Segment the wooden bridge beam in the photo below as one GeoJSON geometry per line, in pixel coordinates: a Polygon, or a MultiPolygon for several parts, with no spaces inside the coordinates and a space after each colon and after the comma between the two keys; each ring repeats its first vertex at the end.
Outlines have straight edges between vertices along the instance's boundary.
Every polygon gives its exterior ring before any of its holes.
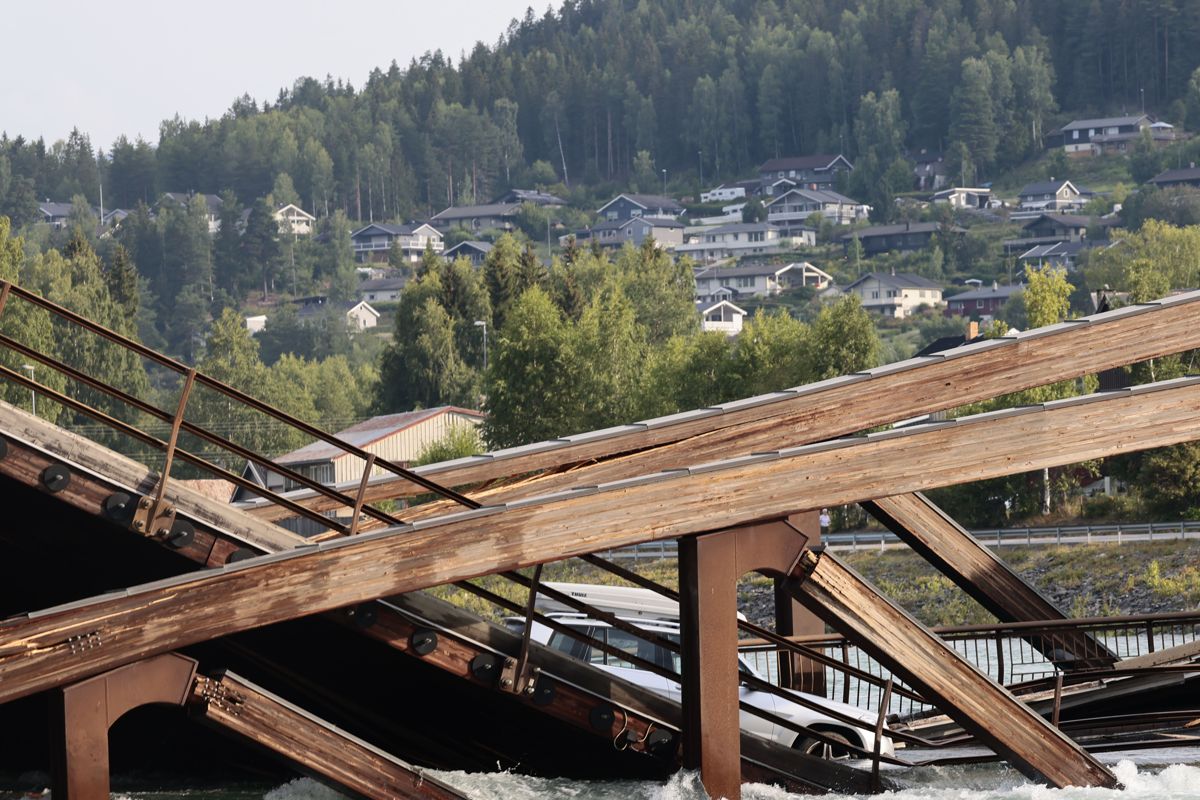
{"type": "MultiPolygon", "coordinates": [[[[418,468],[414,471],[447,487],[498,479],[579,464],[575,469],[536,476],[516,485],[471,495],[488,503],[572,488],[726,457],[835,438],[900,420],[996,397],[1011,392],[1200,347],[1200,327],[1195,324],[1200,292],[1190,292],[1152,303],[1125,308],[959,348],[744,401],[594,433],[418,468]]],[[[414,495],[425,491],[398,478],[372,480],[365,495],[368,502],[414,495]]],[[[250,510],[268,520],[290,516],[287,510],[262,502],[250,510]]],[[[329,500],[299,492],[292,497],[315,509],[328,510],[335,506],[329,500]]]]}
{"type": "Polygon", "coordinates": [[[1200,437],[1200,379],[1193,378],[1050,404],[749,457],[679,472],[645,477],[504,506],[458,513],[424,523],[243,562],[198,576],[186,576],[0,623],[0,702],[73,681],[152,654],[225,635],[377,598],[640,542],[706,532],[823,504],[837,504],[877,497],[881,488],[903,493],[1172,444],[1200,437]],[[103,644],[76,654],[71,645],[81,638],[98,638],[103,644]]]}
{"type": "Polygon", "coordinates": [[[449,785],[333,726],[232,673],[227,672],[214,677],[201,677],[196,680],[187,699],[193,715],[221,731],[271,750],[320,780],[370,800],[464,800],[464,796],[449,785]]]}
{"type": "MultiPolygon", "coordinates": [[[[922,494],[914,493],[881,498],[863,503],[865,509],[1001,621],[1012,622],[1067,619],[1066,615],[948,515],[922,494]]],[[[1023,638],[1057,665],[1066,670],[1111,666],[1118,659],[1106,647],[1087,632],[1062,630],[1047,634],[1032,633],[1023,638]]]]}
{"type": "Polygon", "coordinates": [[[805,551],[796,577],[789,585],[799,599],[908,684],[919,691],[1028,777],[1045,781],[1056,787],[1079,786],[1118,787],[1117,779],[1090,754],[966,660],[905,611],[879,594],[871,585],[828,552],[805,551]]]}
{"type": "Polygon", "coordinates": [[[69,800],[110,800],[108,730],[118,719],[133,708],[154,703],[182,705],[187,697],[197,666],[195,660],[173,653],[168,653],[127,665],[53,692],[51,704],[52,792],[54,797],[69,800]]]}

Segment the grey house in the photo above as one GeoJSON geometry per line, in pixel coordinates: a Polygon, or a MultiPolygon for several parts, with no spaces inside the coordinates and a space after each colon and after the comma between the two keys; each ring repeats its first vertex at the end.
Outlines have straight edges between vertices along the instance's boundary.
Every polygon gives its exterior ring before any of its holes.
{"type": "Polygon", "coordinates": [[[675,218],[683,214],[684,208],[674,199],[659,195],[635,194],[620,194],[596,211],[606,221],[625,221],[636,217],[675,218]]]}

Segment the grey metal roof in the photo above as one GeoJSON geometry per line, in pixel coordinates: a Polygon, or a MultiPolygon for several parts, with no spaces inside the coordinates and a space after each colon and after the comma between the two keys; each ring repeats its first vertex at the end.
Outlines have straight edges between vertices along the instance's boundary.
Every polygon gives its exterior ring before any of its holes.
{"type": "MultiPolygon", "coordinates": [[[[935,233],[941,229],[941,224],[932,222],[915,222],[889,225],[871,226],[840,235],[839,239],[848,240],[854,238],[864,238],[880,236],[888,236],[903,233],[935,233]]],[[[963,233],[964,229],[957,226],[950,226],[950,231],[963,233]]]]}
{"type": "Polygon", "coordinates": [[[1080,130],[1084,129],[1134,125],[1144,119],[1148,119],[1148,115],[1141,114],[1139,115],[1105,118],[1074,120],[1061,129],[1063,131],[1080,130]]]}
{"type": "Polygon", "coordinates": [[[941,284],[924,277],[910,273],[900,273],[892,274],[875,272],[866,274],[847,286],[847,291],[870,279],[878,280],[881,284],[895,288],[931,288],[942,289],[941,284]]]}
{"type": "Polygon", "coordinates": [[[1200,168],[1193,167],[1178,169],[1169,169],[1150,179],[1148,182],[1154,184],[1168,184],[1172,183],[1200,181],[1200,168]]]}
{"type": "Polygon", "coordinates": [[[1077,215],[1068,215],[1048,214],[1042,214],[1030,221],[1023,226],[1024,229],[1029,229],[1044,219],[1048,219],[1057,224],[1067,227],[1089,227],[1093,222],[1092,217],[1077,215]]]}
{"type": "Polygon", "coordinates": [[[777,230],[777,226],[768,222],[759,222],[755,223],[733,223],[702,231],[705,235],[750,232],[764,232],[772,229],[777,230]]]}
{"type": "Polygon", "coordinates": [[[998,286],[977,289],[965,292],[946,298],[948,303],[952,303],[956,301],[968,301],[999,298],[1007,298],[1016,293],[1022,292],[1025,288],[1023,284],[1014,285],[998,286]]]}
{"type": "Polygon", "coordinates": [[[827,170],[839,159],[846,161],[847,165],[852,168],[849,161],[839,154],[816,154],[812,155],[777,158],[766,161],[759,168],[759,172],[768,172],[784,170],[805,169],[818,171],[827,170]]]}
{"type": "Polygon", "coordinates": [[[776,196],[767,203],[768,207],[792,194],[798,194],[816,202],[849,205],[863,205],[863,203],[835,191],[829,190],[809,189],[801,187],[795,187],[776,196]]]}
{"type": "Polygon", "coordinates": [[[750,264],[734,267],[712,267],[700,271],[695,274],[695,278],[714,278],[751,277],[763,275],[775,275],[794,269],[796,264],[750,264]]]}
{"type": "Polygon", "coordinates": [[[443,257],[450,257],[458,251],[462,249],[473,249],[485,255],[491,251],[493,247],[491,243],[483,241],[473,240],[466,240],[448,249],[443,253],[443,257]]]}
{"type": "Polygon", "coordinates": [[[402,289],[407,283],[409,279],[402,277],[372,279],[361,282],[358,286],[358,292],[375,291],[386,291],[402,289]]]}
{"type": "MultiPolygon", "coordinates": [[[[454,412],[480,418],[484,416],[481,412],[452,406],[441,406],[432,408],[373,417],[336,433],[335,437],[355,447],[362,448],[414,425],[447,412],[454,412]]],[[[280,464],[289,464],[331,460],[347,454],[345,450],[323,441],[317,441],[282,456],[275,461],[280,464]]]]}
{"type": "Polygon", "coordinates": [[[455,207],[451,206],[434,215],[431,219],[437,220],[466,219],[480,217],[491,217],[510,216],[520,210],[520,203],[508,203],[506,204],[491,204],[455,207]]]}

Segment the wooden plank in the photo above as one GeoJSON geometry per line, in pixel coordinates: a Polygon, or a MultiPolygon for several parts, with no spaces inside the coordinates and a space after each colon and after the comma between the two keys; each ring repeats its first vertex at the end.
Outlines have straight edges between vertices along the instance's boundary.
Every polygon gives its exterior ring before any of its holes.
{"type": "Polygon", "coordinates": [[[0,703],[83,677],[147,655],[289,619],[440,584],[647,541],[683,536],[790,514],[805,509],[971,481],[1167,445],[1200,437],[1200,379],[1185,379],[1099,397],[1089,397],[795,449],[550,496],[503,507],[482,508],[388,531],[327,543],[319,549],[287,553],[244,562],[207,575],[160,582],[0,624],[0,703]],[[78,636],[99,639],[103,645],[73,653],[72,642],[78,636]]]}
{"type": "MultiPolygon", "coordinates": [[[[520,455],[508,456],[504,452],[416,468],[417,473],[449,486],[492,480],[598,459],[605,460],[560,474],[545,475],[499,492],[473,496],[502,500],[692,464],[711,459],[829,439],[908,418],[987,399],[1023,389],[1200,347],[1200,326],[1195,325],[1200,291],[1172,298],[1166,306],[1149,305],[1108,312],[1010,338],[957,348],[931,358],[911,359],[862,375],[824,381],[763,403],[717,413],[684,413],[668,424],[652,420],[625,433],[574,444],[563,439],[520,448],[520,455]]],[[[389,476],[370,482],[367,501],[410,496],[424,491],[389,476]]],[[[329,510],[333,504],[306,491],[288,495],[315,509],[329,510]]],[[[265,503],[250,508],[265,520],[287,517],[287,511],[265,503]]]]}
{"type": "Polygon", "coordinates": [[[918,690],[1031,779],[1044,779],[1055,787],[1076,786],[1118,787],[1117,779],[1090,754],[966,660],[904,610],[884,598],[869,583],[830,554],[805,551],[790,589],[800,600],[914,688],[918,690]]]}
{"type": "Polygon", "coordinates": [[[215,678],[197,677],[189,702],[192,713],[213,726],[276,752],[318,779],[372,800],[407,798],[414,800],[465,800],[465,796],[447,784],[277,697],[233,673],[227,672],[215,678]]]}
{"type": "MultiPolygon", "coordinates": [[[[1017,622],[1068,619],[1065,614],[920,492],[881,498],[863,504],[864,509],[881,522],[1002,622],[1017,622]]],[[[1117,657],[1086,631],[1065,630],[1048,633],[1033,633],[1023,638],[1064,670],[1110,667],[1117,657]]]]}

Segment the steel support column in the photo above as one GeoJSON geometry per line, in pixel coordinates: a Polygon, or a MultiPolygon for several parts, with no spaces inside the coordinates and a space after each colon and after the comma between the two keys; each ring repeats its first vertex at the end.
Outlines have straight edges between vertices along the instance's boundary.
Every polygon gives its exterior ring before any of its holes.
{"type": "Polygon", "coordinates": [[[127,665],[53,692],[51,712],[52,774],[52,795],[60,800],[110,800],[108,730],[114,722],[133,708],[154,703],[182,705],[187,698],[195,675],[197,662],[174,653],[169,653],[127,665]]]}
{"type": "Polygon", "coordinates": [[[798,561],[808,539],[797,528],[783,521],[747,526],[679,540],[680,603],[682,652],[683,763],[686,768],[699,769],[708,796],[739,800],[741,783],[737,645],[737,581],[744,572],[756,571],[775,577],[786,577],[798,561]]]}

